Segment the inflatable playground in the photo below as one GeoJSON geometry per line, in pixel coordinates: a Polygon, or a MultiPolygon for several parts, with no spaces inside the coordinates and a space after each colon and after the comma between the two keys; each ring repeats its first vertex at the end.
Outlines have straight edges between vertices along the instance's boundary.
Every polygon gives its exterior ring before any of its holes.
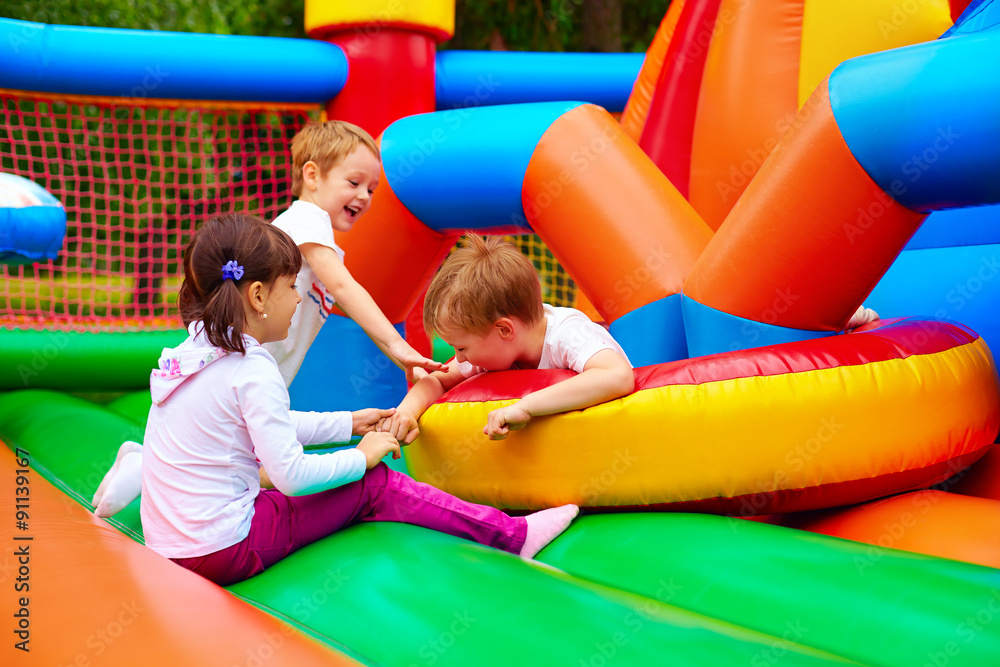
{"type": "MultiPolygon", "coordinates": [[[[307,40],[158,33],[45,25],[2,19],[0,178],[0,384],[1,506],[11,525],[3,556],[4,664],[75,665],[509,665],[991,665],[1000,663],[1000,467],[993,448],[1000,426],[1000,382],[991,350],[1000,340],[1000,207],[1000,1],[673,0],[646,55],[436,51],[454,30],[454,5],[435,2],[306,3],[307,40]],[[364,222],[339,239],[348,267],[411,341],[432,349],[418,322],[421,292],[461,233],[536,235],[577,286],[576,303],[608,325],[637,368],[635,393],[585,410],[540,419],[499,443],[479,431],[488,411],[563,376],[560,371],[511,371],[472,378],[446,395],[421,418],[421,437],[403,452],[409,474],[470,500],[523,511],[574,501],[585,511],[534,563],[432,531],[394,523],[358,525],[307,547],[254,578],[223,589],[144,548],[137,501],[108,521],[94,517],[89,500],[123,440],[141,438],[149,406],[148,375],[161,349],[182,340],[175,304],[181,250],[198,223],[229,207],[271,218],[287,206],[287,144],[303,123],[325,117],[355,121],[380,139],[383,181],[364,222]],[[844,330],[861,303],[878,310],[880,321],[844,330]]],[[[352,323],[334,308],[290,390],[294,409],[349,409],[397,404],[406,382],[352,323]]]]}

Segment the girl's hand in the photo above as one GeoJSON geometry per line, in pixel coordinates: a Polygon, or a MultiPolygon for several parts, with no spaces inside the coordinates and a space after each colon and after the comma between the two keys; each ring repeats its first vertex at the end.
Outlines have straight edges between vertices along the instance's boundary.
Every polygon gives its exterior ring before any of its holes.
{"type": "Polygon", "coordinates": [[[526,426],[532,417],[528,411],[521,406],[520,401],[511,405],[491,411],[488,416],[488,421],[482,432],[492,440],[500,440],[506,438],[509,431],[518,430],[526,426]]]}
{"type": "Polygon", "coordinates": [[[411,444],[415,438],[419,435],[419,430],[417,420],[410,415],[404,412],[397,412],[389,418],[379,423],[377,430],[386,432],[406,444],[411,444]]]}
{"type": "Polygon", "coordinates": [[[370,470],[374,467],[391,451],[395,460],[401,457],[400,446],[397,440],[388,433],[380,432],[369,432],[362,439],[356,448],[362,451],[366,458],[366,468],[370,470]]]}
{"type": "Polygon", "coordinates": [[[384,420],[392,416],[395,412],[395,408],[385,409],[368,408],[352,412],[352,435],[364,435],[373,431],[377,430],[377,425],[384,420]]]}
{"type": "Polygon", "coordinates": [[[446,370],[447,365],[422,356],[402,339],[389,346],[388,351],[390,357],[396,365],[405,371],[407,382],[411,384],[421,378],[414,376],[414,368],[421,368],[429,372],[446,370]]]}

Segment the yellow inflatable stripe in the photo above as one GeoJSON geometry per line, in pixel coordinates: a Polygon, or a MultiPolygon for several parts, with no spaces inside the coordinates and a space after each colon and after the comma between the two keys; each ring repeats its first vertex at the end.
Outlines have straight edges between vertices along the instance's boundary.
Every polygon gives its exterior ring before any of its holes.
{"type": "Polygon", "coordinates": [[[838,64],[852,57],[936,39],[952,25],[948,0],[806,0],[803,20],[798,98],[800,107],[804,104],[814,90],[832,71],[838,64]]]}
{"type": "Polygon", "coordinates": [[[356,27],[359,32],[376,31],[386,28],[403,27],[415,27],[436,36],[439,42],[449,39],[454,35],[455,15],[455,0],[422,0],[418,3],[404,0],[357,0],[350,2],[338,2],[327,0],[308,0],[305,4],[304,21],[307,33],[312,35],[313,31],[332,28],[347,28],[356,27]]]}
{"type": "Polygon", "coordinates": [[[503,441],[490,442],[481,432],[489,411],[514,401],[434,404],[421,419],[421,437],[405,451],[408,468],[414,477],[472,501],[510,508],[537,508],[570,502],[590,506],[656,504],[807,488],[879,477],[938,463],[976,450],[992,440],[1000,421],[1000,395],[992,357],[983,340],[936,353],[855,366],[649,389],[585,410],[537,419],[503,441]]]}

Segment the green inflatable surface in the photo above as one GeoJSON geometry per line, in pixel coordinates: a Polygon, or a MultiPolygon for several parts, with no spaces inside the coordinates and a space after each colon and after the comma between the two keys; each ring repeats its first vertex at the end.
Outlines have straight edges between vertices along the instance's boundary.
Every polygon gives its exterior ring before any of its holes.
{"type": "MultiPolygon", "coordinates": [[[[816,664],[919,665],[989,665],[1000,655],[1000,618],[984,622],[981,616],[1000,602],[1000,571],[951,561],[887,550],[873,563],[866,545],[753,522],[705,515],[650,513],[581,517],[533,563],[447,535],[403,524],[361,524],[306,547],[255,578],[229,587],[232,593],[295,624],[331,647],[381,665],[706,665],[812,665],[816,664]]],[[[126,394],[104,406],[51,390],[0,392],[0,434],[8,443],[27,448],[39,473],[86,506],[123,439],[140,439],[149,393],[126,394]]],[[[141,541],[137,502],[111,520],[112,524],[141,541]]]]}
{"type": "Polygon", "coordinates": [[[96,391],[110,389],[117,390],[148,389],[150,369],[155,368],[159,355],[164,347],[175,347],[185,339],[187,333],[183,330],[109,333],[90,333],[0,329],[0,389],[50,388],[70,391],[77,390],[96,391]]]}

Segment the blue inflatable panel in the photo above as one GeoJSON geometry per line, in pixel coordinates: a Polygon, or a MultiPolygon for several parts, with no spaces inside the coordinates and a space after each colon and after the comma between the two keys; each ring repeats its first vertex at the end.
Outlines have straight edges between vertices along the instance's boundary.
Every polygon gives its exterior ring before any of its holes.
{"type": "Polygon", "coordinates": [[[1000,205],[993,205],[934,212],[927,217],[919,229],[906,246],[904,250],[972,245],[984,245],[1000,243],[1000,205]]]}
{"type": "Polygon", "coordinates": [[[1000,31],[991,31],[909,46],[851,59],[837,67],[831,75],[829,86],[833,112],[844,138],[856,158],[872,179],[901,203],[917,212],[1000,203],[1000,107],[1000,78],[996,74],[1000,53],[1000,31]]]}
{"type": "Polygon", "coordinates": [[[942,39],[952,36],[977,32],[994,28],[1000,24],[1000,3],[996,0],[973,0],[951,28],[942,35],[942,39]]]}
{"type": "Polygon", "coordinates": [[[824,332],[793,329],[754,321],[726,313],[704,305],[685,295],[682,302],[682,309],[689,356],[692,358],[714,354],[813,339],[834,335],[832,332],[824,332]]]}
{"type": "Polygon", "coordinates": [[[348,69],[346,56],[340,48],[329,43],[300,39],[217,35],[62,26],[0,19],[0,88],[113,97],[305,103],[325,103],[343,88],[348,69]]]}
{"type": "Polygon", "coordinates": [[[570,100],[581,100],[601,106],[612,112],[623,112],[644,59],[643,53],[550,53],[499,51],[441,51],[436,57],[436,96],[438,109],[465,108],[491,105],[570,100]]]}
{"type": "Polygon", "coordinates": [[[981,245],[909,250],[902,252],[865,301],[865,305],[874,309],[884,318],[908,316],[953,320],[964,324],[980,335],[994,352],[1000,349],[1000,319],[997,315],[1000,304],[1000,245],[981,245]]]}
{"type": "Polygon", "coordinates": [[[542,135],[564,113],[583,103],[577,102],[559,102],[450,110],[406,117],[391,124],[383,133],[381,145],[384,169],[388,183],[406,208],[427,226],[439,232],[471,229],[495,232],[528,231],[522,204],[522,186],[529,161],[542,135]]]}
{"type": "Polygon", "coordinates": [[[12,174],[0,173],[0,263],[11,264],[21,264],[56,259],[64,240],[67,223],[66,212],[60,202],[46,190],[32,181],[12,174]]]}
{"type": "Polygon", "coordinates": [[[609,331],[625,351],[634,367],[638,367],[684,359],[688,358],[681,308],[682,298],[680,294],[674,294],[648,304],[625,315],[610,324],[609,331]]]}
{"type": "MultiPolygon", "coordinates": [[[[406,394],[407,387],[403,371],[393,364],[351,318],[331,314],[307,353],[302,365],[289,389],[292,409],[302,411],[352,411],[369,407],[394,408],[406,394]]],[[[402,335],[403,327],[401,323],[395,326],[402,335]]]]}

